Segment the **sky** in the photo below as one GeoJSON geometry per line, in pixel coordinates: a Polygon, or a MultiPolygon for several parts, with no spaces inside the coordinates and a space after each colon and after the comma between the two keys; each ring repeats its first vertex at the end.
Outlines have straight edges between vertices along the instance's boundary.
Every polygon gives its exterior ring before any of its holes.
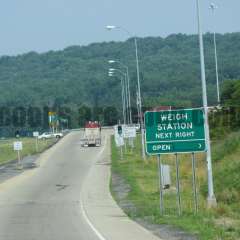
{"type": "MultiPolygon", "coordinates": [[[[196,8],[196,0],[88,0],[2,0],[0,7],[0,55],[17,55],[31,51],[35,51],[40,53],[52,50],[60,50],[73,45],[87,45],[94,42],[111,41],[122,41],[127,39],[128,35],[120,30],[108,31],[105,28],[106,25],[115,25],[123,27],[139,37],[154,36],[158,36],[165,37],[170,34],[177,33],[182,33],[193,34],[197,33],[196,8]]],[[[200,0],[201,4],[202,27],[204,32],[216,31],[222,33],[239,31],[240,15],[240,0],[200,0]],[[214,1],[218,8],[215,12],[214,17],[209,8],[209,4],[214,1]]]]}

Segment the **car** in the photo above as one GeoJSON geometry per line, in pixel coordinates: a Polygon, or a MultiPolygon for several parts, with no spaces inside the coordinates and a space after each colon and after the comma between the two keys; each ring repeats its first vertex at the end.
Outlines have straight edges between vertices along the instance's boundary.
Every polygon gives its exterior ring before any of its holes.
{"type": "Polygon", "coordinates": [[[46,139],[49,139],[54,137],[52,133],[48,132],[45,132],[38,136],[38,139],[44,139],[42,140],[46,139]]]}
{"type": "Polygon", "coordinates": [[[53,134],[55,138],[59,138],[58,139],[63,137],[63,133],[58,132],[60,133],[55,133],[53,134]]]}
{"type": "Polygon", "coordinates": [[[61,133],[57,133],[45,132],[38,136],[38,139],[44,139],[42,140],[53,138],[59,138],[63,137],[63,134],[61,133]]]}

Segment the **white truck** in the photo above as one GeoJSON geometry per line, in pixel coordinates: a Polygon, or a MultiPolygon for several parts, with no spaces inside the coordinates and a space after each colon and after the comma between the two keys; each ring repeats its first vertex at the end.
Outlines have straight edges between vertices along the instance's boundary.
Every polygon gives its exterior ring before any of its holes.
{"type": "Polygon", "coordinates": [[[84,130],[84,136],[82,140],[80,141],[82,142],[81,144],[83,147],[96,146],[98,147],[101,146],[101,127],[99,123],[95,121],[96,122],[91,122],[91,121],[87,123],[86,124],[84,130]]]}

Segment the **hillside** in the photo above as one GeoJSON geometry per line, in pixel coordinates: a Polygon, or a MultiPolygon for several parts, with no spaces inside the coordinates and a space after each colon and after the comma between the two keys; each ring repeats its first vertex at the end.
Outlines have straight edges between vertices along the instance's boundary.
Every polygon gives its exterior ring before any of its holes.
{"type": "MultiPolygon", "coordinates": [[[[120,80],[107,77],[108,59],[117,59],[129,65],[130,71],[132,93],[135,98],[136,77],[133,40],[129,39],[125,42],[98,43],[87,46],[73,46],[60,51],[52,51],[41,54],[33,52],[13,57],[4,56],[0,58],[0,83],[1,89],[0,104],[9,106],[24,105],[59,105],[66,104],[72,106],[78,106],[84,103],[91,106],[106,106],[120,104],[120,80]]],[[[163,104],[188,107],[201,105],[201,87],[199,58],[198,39],[196,35],[187,35],[179,34],[166,37],[168,38],[151,37],[139,39],[139,48],[142,88],[143,97],[145,106],[149,106],[163,104]]],[[[217,39],[218,44],[220,77],[221,82],[230,79],[240,78],[240,32],[222,35],[218,34],[217,39]]],[[[215,75],[212,34],[204,35],[205,45],[207,76],[210,105],[216,103],[215,75]]]]}

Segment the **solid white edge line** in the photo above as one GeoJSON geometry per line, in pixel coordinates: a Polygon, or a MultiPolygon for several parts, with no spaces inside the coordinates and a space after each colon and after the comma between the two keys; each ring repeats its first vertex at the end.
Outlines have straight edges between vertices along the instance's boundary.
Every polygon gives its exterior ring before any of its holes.
{"type": "Polygon", "coordinates": [[[83,205],[82,201],[80,201],[80,203],[82,214],[85,220],[95,234],[100,240],[106,240],[105,236],[104,238],[103,236],[94,226],[88,217],[84,208],[83,205]]]}
{"type": "MultiPolygon", "coordinates": [[[[97,237],[101,240],[107,240],[94,226],[92,222],[90,221],[89,217],[88,217],[83,205],[82,197],[82,193],[81,195],[80,200],[80,206],[82,214],[86,222],[90,227],[97,237]]],[[[96,162],[103,153],[105,149],[107,141],[107,139],[105,136],[105,141],[104,146],[99,153],[97,157],[97,158],[96,162]]],[[[84,183],[88,177],[88,176],[86,177],[84,183]]],[[[92,169],[90,169],[89,174],[91,170],[92,169]]],[[[84,187],[84,184],[83,185],[84,187]]]]}

